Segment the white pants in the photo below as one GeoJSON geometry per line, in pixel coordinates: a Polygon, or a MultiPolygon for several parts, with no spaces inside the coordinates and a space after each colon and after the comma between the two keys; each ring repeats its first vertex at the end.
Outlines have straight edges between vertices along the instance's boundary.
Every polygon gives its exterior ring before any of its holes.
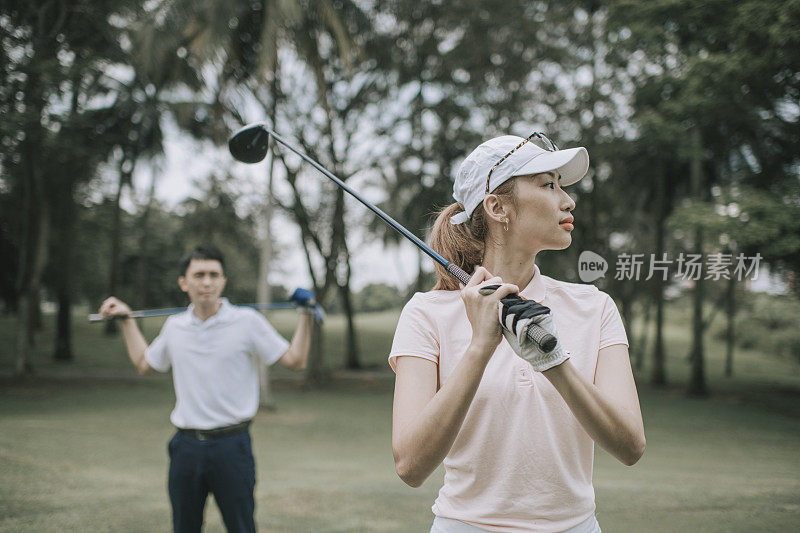
{"type": "MultiPolygon", "coordinates": [[[[430,533],[482,533],[486,531],[471,525],[454,519],[444,518],[436,516],[433,523],[430,533]]],[[[565,531],[564,533],[601,533],[601,529],[597,520],[593,513],[591,516],[579,524],[565,531]]]]}

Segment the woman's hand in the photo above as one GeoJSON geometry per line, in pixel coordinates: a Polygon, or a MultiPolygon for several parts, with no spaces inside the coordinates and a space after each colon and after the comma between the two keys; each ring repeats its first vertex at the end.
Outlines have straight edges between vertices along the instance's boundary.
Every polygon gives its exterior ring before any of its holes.
{"type": "Polygon", "coordinates": [[[498,308],[500,300],[508,295],[518,293],[519,289],[516,285],[503,283],[501,277],[493,277],[485,268],[478,266],[468,283],[461,291],[461,297],[464,302],[468,319],[473,330],[471,345],[485,354],[487,361],[502,339],[502,328],[498,318],[498,308]],[[480,294],[479,290],[486,285],[501,285],[495,292],[485,295],[480,294]]]}

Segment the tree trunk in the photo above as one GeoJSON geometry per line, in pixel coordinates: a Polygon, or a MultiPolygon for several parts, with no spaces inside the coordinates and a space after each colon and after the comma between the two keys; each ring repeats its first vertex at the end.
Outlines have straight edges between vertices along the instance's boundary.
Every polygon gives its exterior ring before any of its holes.
{"type": "Polygon", "coordinates": [[[645,304],[645,309],[643,319],[642,333],[636,348],[635,369],[638,371],[642,371],[645,357],[644,357],[649,341],[649,330],[652,304],[652,300],[648,300],[645,304]]]}
{"type": "Polygon", "coordinates": [[[15,375],[32,374],[32,366],[30,362],[30,351],[32,347],[35,327],[35,315],[34,308],[39,307],[39,294],[42,275],[46,261],[49,224],[48,208],[43,194],[34,194],[38,197],[34,200],[33,211],[28,219],[30,225],[26,231],[28,235],[25,245],[21,248],[20,253],[23,263],[20,270],[22,277],[19,305],[16,343],[17,355],[15,366],[15,375]]]}
{"type": "Polygon", "coordinates": [[[727,318],[726,345],[726,354],[725,377],[733,377],[733,365],[735,345],[735,322],[736,308],[735,295],[736,281],[735,276],[731,275],[727,285],[727,306],[726,304],[727,318]]]}
{"type": "MultiPolygon", "coordinates": [[[[267,180],[267,193],[262,211],[263,221],[263,234],[260,249],[257,288],[257,302],[270,303],[271,294],[268,276],[270,271],[273,252],[271,231],[274,158],[270,149],[267,180]]],[[[269,366],[261,361],[259,375],[260,387],[259,406],[273,412],[276,408],[276,403],[272,391],[269,366]]],[[[268,311],[264,310],[261,312],[266,316],[268,311]]]]}
{"type": "Polygon", "coordinates": [[[55,246],[59,268],[56,278],[56,288],[58,304],[55,344],[53,358],[58,361],[72,361],[74,357],[71,344],[71,317],[73,261],[75,236],[75,208],[73,198],[73,186],[70,182],[65,193],[60,197],[59,202],[64,202],[60,209],[62,216],[57,225],[58,240],[55,246]]]}
{"type": "MultiPolygon", "coordinates": [[[[121,206],[120,204],[122,192],[126,181],[126,172],[122,169],[126,160],[124,154],[118,168],[119,172],[119,180],[113,206],[113,214],[111,238],[111,260],[108,296],[117,296],[119,277],[121,246],[121,206]]],[[[115,334],[117,331],[116,320],[106,320],[104,330],[106,334],[115,334]]]]}
{"type": "Polygon", "coordinates": [[[20,263],[17,286],[19,294],[19,303],[17,327],[15,375],[32,374],[32,366],[30,362],[30,350],[33,345],[34,333],[39,302],[40,284],[46,260],[50,226],[49,217],[49,210],[45,193],[44,179],[36,165],[39,150],[32,139],[39,138],[33,130],[20,146],[24,158],[26,179],[23,185],[23,198],[26,220],[23,241],[20,247],[20,263]]]}
{"type": "Polygon", "coordinates": [[[346,270],[344,283],[339,286],[342,301],[347,321],[347,345],[345,367],[348,369],[361,369],[354,319],[354,314],[351,295],[350,282],[351,274],[349,254],[345,246],[344,258],[346,265],[346,270]]]}
{"type": "MultiPolygon", "coordinates": [[[[704,368],[704,350],[703,335],[705,330],[703,316],[704,286],[703,276],[701,275],[695,282],[693,301],[693,334],[691,356],[691,374],[688,389],[688,393],[693,396],[707,396],[707,389],[704,368]]],[[[697,228],[695,236],[697,247],[697,253],[702,253],[703,246],[703,232],[701,228],[697,228]]]]}
{"type": "MultiPolygon", "coordinates": [[[[591,44],[592,54],[591,60],[592,76],[591,83],[588,89],[588,104],[584,110],[592,113],[592,119],[583,138],[588,140],[592,148],[598,145],[598,119],[594,114],[595,103],[601,99],[598,90],[598,78],[602,75],[599,67],[605,58],[595,36],[595,17],[600,6],[591,1],[588,5],[588,20],[587,37],[591,44]]],[[[605,247],[602,239],[598,237],[599,220],[598,213],[598,191],[596,174],[593,168],[585,178],[589,180],[589,194],[581,194],[582,199],[585,198],[588,202],[588,213],[589,217],[588,224],[584,225],[583,231],[584,235],[583,249],[596,250],[602,254],[605,247]]],[[[594,161],[594,168],[598,168],[598,161],[594,161]]]]}
{"type": "Polygon", "coordinates": [[[74,360],[74,355],[71,346],[71,297],[68,289],[59,292],[58,299],[57,326],[57,332],[54,352],[53,356],[55,360],[65,362],[74,360]]]}
{"type": "Polygon", "coordinates": [[[323,330],[320,324],[313,320],[311,346],[309,356],[309,362],[306,375],[307,382],[313,386],[319,386],[324,380],[324,376],[322,367],[324,339],[323,330]]]}
{"type": "Polygon", "coordinates": [[[149,270],[150,228],[149,219],[155,200],[156,187],[159,170],[153,162],[151,168],[151,179],[147,198],[147,202],[139,221],[140,236],[139,237],[139,258],[137,271],[139,306],[143,308],[149,307],[156,304],[150,301],[150,275],[149,270]]]}
{"type": "Polygon", "coordinates": [[[30,360],[30,350],[31,346],[29,342],[28,334],[32,326],[30,323],[31,314],[30,310],[32,297],[30,293],[30,289],[26,289],[19,297],[17,326],[16,345],[15,375],[19,376],[27,374],[32,374],[33,370],[30,360]]]}
{"type": "MultiPolygon", "coordinates": [[[[663,385],[667,384],[666,367],[666,353],[663,339],[664,317],[664,289],[665,283],[662,276],[654,279],[654,292],[653,297],[656,303],[656,329],[655,342],[653,350],[653,367],[651,375],[651,382],[655,385],[663,385]]],[[[659,202],[658,217],[656,227],[656,258],[661,259],[665,251],[665,224],[668,214],[667,197],[668,181],[666,171],[662,171],[660,177],[661,190],[659,196],[659,202]]]]}
{"type": "MultiPolygon", "coordinates": [[[[327,289],[318,278],[314,270],[309,241],[314,243],[314,237],[297,189],[296,183],[294,179],[296,175],[292,174],[284,161],[284,166],[287,171],[287,180],[293,189],[294,199],[293,213],[301,231],[301,241],[309,274],[319,303],[324,306],[327,296],[327,289]]],[[[314,322],[310,352],[306,373],[306,379],[309,384],[314,385],[320,384],[323,378],[322,365],[324,357],[324,343],[322,337],[323,331],[320,325],[314,322]]],[[[317,251],[321,252],[318,246],[317,251]]]]}
{"type": "MultiPolygon", "coordinates": [[[[317,251],[321,253],[321,249],[317,244],[311,229],[310,224],[300,197],[295,180],[296,174],[292,173],[284,160],[284,167],[287,172],[287,180],[293,190],[294,199],[293,214],[301,230],[301,242],[306,260],[309,275],[316,294],[318,303],[323,306],[327,296],[327,287],[322,284],[315,273],[311,254],[310,243],[314,243],[317,247],[317,251]]],[[[324,358],[323,328],[315,320],[313,324],[311,345],[306,373],[306,381],[313,386],[319,385],[323,380],[322,366],[324,358]]]]}
{"type": "MultiPolygon", "coordinates": [[[[337,282],[347,322],[347,342],[345,367],[349,369],[357,369],[361,367],[359,357],[350,286],[351,271],[350,264],[350,255],[346,240],[346,228],[344,219],[345,209],[344,192],[340,187],[337,191],[337,203],[334,212],[334,243],[332,247],[337,251],[338,263],[344,266],[343,280],[337,282]]],[[[334,276],[338,277],[338,267],[334,276]]]]}
{"type": "MultiPolygon", "coordinates": [[[[695,282],[693,302],[693,335],[691,355],[691,373],[687,393],[693,396],[704,396],[708,394],[704,368],[704,350],[703,335],[705,329],[703,315],[704,287],[703,272],[695,282]]],[[[698,200],[703,200],[704,182],[702,172],[702,142],[699,129],[696,125],[692,132],[693,151],[690,169],[694,192],[694,197],[698,200]]],[[[695,253],[703,254],[703,241],[704,237],[702,227],[697,227],[695,233],[695,253]]]]}
{"type": "MultiPolygon", "coordinates": [[[[274,144],[270,138],[268,145],[269,151],[269,158],[267,178],[267,189],[263,212],[264,233],[260,248],[258,281],[257,282],[257,294],[258,302],[271,302],[271,290],[268,278],[273,257],[271,223],[273,215],[273,181],[275,161],[274,144]]],[[[262,363],[260,367],[259,379],[260,385],[260,406],[268,410],[276,410],[276,403],[273,393],[269,366],[262,363]]],[[[277,53],[272,61],[272,75],[269,81],[271,101],[269,103],[269,113],[271,124],[275,127],[279,94],[278,88],[279,66],[277,53]]]]}
{"type": "MultiPolygon", "coordinates": [[[[34,302],[30,309],[31,317],[30,321],[31,325],[31,329],[29,331],[29,342],[33,347],[34,343],[35,333],[42,330],[43,326],[41,307],[41,300],[42,302],[41,293],[42,291],[41,278],[32,294],[32,302],[34,302]]],[[[52,224],[48,216],[48,225],[52,224]]],[[[50,231],[48,228],[47,232],[49,236],[50,231]]],[[[44,251],[47,257],[48,252],[44,251]]],[[[43,263],[43,270],[45,265],[43,263]]]]}

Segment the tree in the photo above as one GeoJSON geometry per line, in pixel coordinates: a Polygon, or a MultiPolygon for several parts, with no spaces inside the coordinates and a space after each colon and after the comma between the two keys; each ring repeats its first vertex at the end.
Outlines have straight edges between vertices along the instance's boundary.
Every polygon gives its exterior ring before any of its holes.
{"type": "MultiPolygon", "coordinates": [[[[777,198],[763,191],[736,184],[724,189],[716,188],[710,202],[688,202],[677,209],[670,218],[669,227],[674,230],[691,231],[698,227],[704,228],[714,239],[708,243],[711,248],[720,258],[730,261],[730,276],[717,282],[725,285],[723,296],[727,321],[725,375],[733,376],[734,351],[736,339],[735,324],[737,310],[736,289],[743,279],[743,272],[735,272],[739,265],[750,269],[755,261],[751,258],[757,257],[766,263],[775,264],[788,257],[800,253],[800,207],[790,198],[777,198]]],[[[703,321],[704,330],[708,328],[720,306],[719,302],[710,316],[703,321]]]]}
{"type": "MultiPolygon", "coordinates": [[[[790,2],[740,2],[735,5],[721,1],[702,3],[668,0],[635,5],[627,0],[613,3],[610,12],[611,27],[621,33],[620,49],[628,49],[629,69],[635,72],[637,122],[657,123],[660,137],[669,136],[676,147],[674,152],[681,163],[672,179],[689,176],[691,196],[699,200],[708,200],[712,186],[729,182],[733,174],[742,171],[753,186],[776,193],[785,192],[796,177],[798,122],[782,109],[787,101],[796,101],[800,91],[800,56],[797,52],[798,38],[788,21],[798,18],[800,7],[790,2]]],[[[704,319],[702,315],[703,281],[695,286],[692,370],[689,393],[699,395],[706,393],[702,336],[704,319]]],[[[702,252],[706,233],[699,226],[694,233],[694,248],[702,252]]]]}
{"type": "MultiPolygon", "coordinates": [[[[524,136],[535,129],[544,130],[565,147],[579,142],[591,151],[594,169],[572,193],[580,198],[579,206],[587,219],[585,230],[577,233],[574,249],[583,247],[602,252],[607,246],[593,228],[607,228],[613,220],[613,211],[602,208],[614,198],[614,173],[606,169],[619,148],[617,140],[625,134],[625,118],[619,99],[624,80],[608,63],[614,49],[604,32],[605,12],[593,3],[507,2],[490,10],[486,6],[464,5],[414,4],[386,1],[377,5],[393,22],[382,36],[387,40],[376,60],[388,73],[385,99],[401,102],[384,128],[392,164],[384,166],[381,185],[389,192],[382,206],[424,239],[436,208],[451,202],[452,184],[449,178],[462,158],[479,143],[494,135],[513,133],[524,136]],[[533,38],[521,40],[508,37],[525,34],[533,38]],[[593,185],[611,179],[604,189],[593,185]],[[594,168],[604,169],[597,177],[594,168]]],[[[576,253],[543,256],[541,261],[562,272],[575,274],[576,253]]],[[[377,222],[370,227],[387,243],[398,242],[394,233],[377,222]]],[[[422,290],[423,269],[412,291],[422,290]]]]}
{"type": "Polygon", "coordinates": [[[356,305],[359,312],[371,312],[402,308],[404,303],[404,299],[397,288],[383,283],[370,283],[355,295],[356,305]]]}
{"type": "MultiPolygon", "coordinates": [[[[309,78],[314,80],[315,92],[309,95],[328,120],[316,125],[324,129],[311,136],[337,135],[338,130],[331,125],[339,121],[330,113],[335,111],[331,89],[334,83],[352,73],[355,63],[362,60],[353,36],[355,27],[363,28],[368,21],[354,2],[265,1],[261,2],[209,2],[199,9],[190,6],[187,10],[190,14],[185,32],[189,40],[188,48],[218,73],[214,99],[210,106],[212,121],[210,132],[215,142],[223,143],[231,132],[245,122],[243,110],[249,107],[269,111],[259,113],[258,120],[274,115],[274,110],[280,107],[282,91],[276,90],[280,80],[277,74],[279,49],[294,50],[293,61],[307,66],[309,78]],[[329,77],[335,71],[338,79],[329,77]]],[[[339,256],[340,243],[335,246],[337,262],[341,263],[342,283],[337,284],[338,292],[345,302],[349,301],[349,267],[346,254],[339,256]]],[[[351,306],[347,305],[350,363],[357,365],[357,352],[351,306]]],[[[334,211],[337,235],[344,234],[344,209],[334,211]]],[[[318,295],[322,301],[326,298],[328,287],[323,287],[318,295]]],[[[315,373],[313,364],[308,366],[310,375],[315,373]]],[[[186,2],[175,2],[182,7],[186,2]]]]}
{"type": "MultiPolygon", "coordinates": [[[[156,159],[163,151],[162,119],[169,113],[186,123],[186,114],[197,110],[199,103],[175,96],[182,91],[198,91],[201,85],[198,72],[187,56],[185,48],[186,40],[181,34],[180,17],[170,16],[168,3],[137,7],[128,14],[121,25],[124,35],[120,40],[125,53],[127,79],[117,79],[115,113],[107,119],[107,138],[113,141],[118,178],[114,202],[114,210],[110,234],[111,246],[108,294],[117,294],[120,276],[121,236],[121,198],[126,188],[131,190],[133,176],[139,159],[156,159]]],[[[149,241],[148,218],[155,191],[156,176],[154,172],[151,182],[149,199],[142,214],[140,241],[144,254],[149,241]]],[[[115,321],[106,321],[106,333],[115,332],[115,321]]],[[[140,279],[145,280],[144,261],[139,261],[140,279]]]]}
{"type": "Polygon", "coordinates": [[[226,275],[229,279],[225,294],[235,303],[243,303],[250,300],[255,292],[256,277],[255,266],[258,260],[258,250],[251,245],[255,240],[253,216],[240,208],[242,193],[237,191],[237,179],[229,174],[221,176],[212,174],[196,182],[201,193],[196,197],[188,198],[179,205],[183,238],[182,246],[187,250],[203,243],[215,243],[224,254],[226,259],[226,275]]]}
{"type": "MultiPolygon", "coordinates": [[[[59,303],[68,309],[72,250],[68,235],[74,223],[73,195],[76,184],[91,178],[97,164],[109,152],[96,119],[103,114],[103,105],[96,100],[110,89],[103,69],[121,57],[117,30],[110,22],[111,15],[126,11],[126,3],[121,0],[108,0],[101,2],[59,2],[10,5],[0,19],[3,44],[2,60],[4,81],[1,105],[4,117],[1,133],[5,149],[0,161],[5,179],[10,183],[11,195],[20,199],[22,224],[18,229],[18,313],[16,374],[30,372],[28,356],[39,305],[39,295],[48,255],[51,229],[56,229],[56,259],[65,270],[56,287],[59,303]]],[[[63,335],[70,328],[68,311],[59,312],[59,341],[56,354],[63,358],[70,358],[68,338],[63,335]]]]}

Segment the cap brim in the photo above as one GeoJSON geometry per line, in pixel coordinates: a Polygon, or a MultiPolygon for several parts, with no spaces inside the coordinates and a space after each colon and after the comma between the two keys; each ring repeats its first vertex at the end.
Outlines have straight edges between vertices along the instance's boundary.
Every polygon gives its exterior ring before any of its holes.
{"type": "Polygon", "coordinates": [[[561,176],[560,182],[561,186],[567,186],[575,183],[584,177],[588,170],[589,166],[589,159],[587,150],[583,147],[577,147],[540,154],[524,164],[512,174],[516,176],[535,174],[551,171],[558,171],[561,176]]]}

